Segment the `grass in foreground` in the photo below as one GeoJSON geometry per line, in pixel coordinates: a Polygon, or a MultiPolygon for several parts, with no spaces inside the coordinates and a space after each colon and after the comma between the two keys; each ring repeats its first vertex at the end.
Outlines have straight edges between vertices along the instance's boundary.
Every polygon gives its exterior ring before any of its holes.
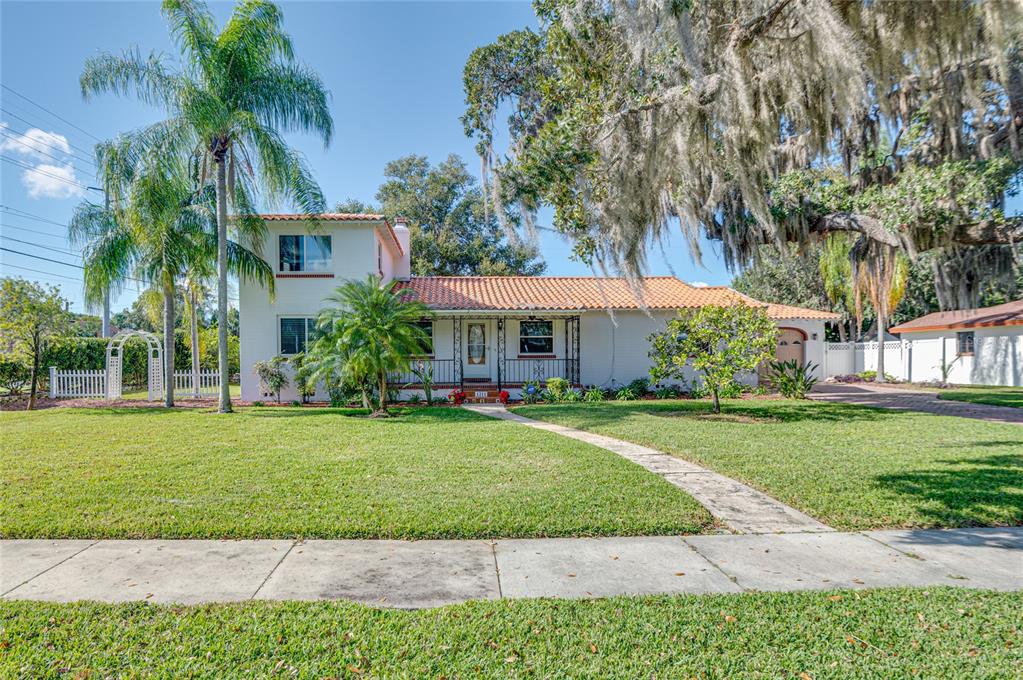
{"type": "Polygon", "coordinates": [[[1015,425],[988,423],[976,420],[803,401],[748,400],[725,402],[721,417],[711,416],[709,403],[700,401],[619,402],[533,406],[517,409],[522,414],[640,443],[684,458],[750,484],[836,528],[848,530],[889,527],[943,527],[1023,524],[1023,428],[1015,425]]]}
{"type": "Polygon", "coordinates": [[[971,386],[961,386],[939,392],[939,398],[956,401],[1003,406],[1018,408],[1023,408],[1023,387],[971,386]]]}
{"type": "Polygon", "coordinates": [[[6,538],[176,538],[193,537],[452,538],[699,533],[711,524],[711,516],[689,496],[652,474],[605,450],[454,408],[411,409],[399,418],[376,420],[353,416],[359,412],[320,408],[243,408],[231,416],[193,409],[59,409],[0,413],[0,478],[4,499],[0,507],[0,535],[6,538]]]}
{"type": "Polygon", "coordinates": [[[158,676],[163,677],[261,677],[281,675],[307,677],[726,677],[858,678],[899,677],[1014,677],[1023,663],[1022,594],[948,589],[898,590],[617,598],[602,600],[520,600],[470,603],[438,609],[413,611],[377,610],[349,603],[254,603],[190,607],[12,602],[0,604],[0,673],[6,677],[158,676]]]}

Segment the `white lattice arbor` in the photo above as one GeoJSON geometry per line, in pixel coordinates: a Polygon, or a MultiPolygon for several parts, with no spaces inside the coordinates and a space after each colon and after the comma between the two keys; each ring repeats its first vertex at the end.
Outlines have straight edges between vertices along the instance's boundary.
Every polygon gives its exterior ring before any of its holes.
{"type": "Polygon", "coordinates": [[[108,343],[106,354],[106,399],[119,399],[122,394],[123,344],[132,337],[140,337],[147,343],[147,372],[148,400],[152,401],[163,392],[164,380],[164,372],[159,338],[153,333],[137,330],[123,330],[114,335],[108,343]]]}

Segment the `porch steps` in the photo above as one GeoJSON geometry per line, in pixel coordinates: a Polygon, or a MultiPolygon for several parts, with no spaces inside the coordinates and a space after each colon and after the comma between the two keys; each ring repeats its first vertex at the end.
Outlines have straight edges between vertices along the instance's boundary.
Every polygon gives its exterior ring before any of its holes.
{"type": "Polygon", "coordinates": [[[475,384],[466,382],[462,387],[466,395],[465,403],[500,403],[499,395],[500,391],[496,385],[492,383],[487,384],[479,383],[475,384]]]}

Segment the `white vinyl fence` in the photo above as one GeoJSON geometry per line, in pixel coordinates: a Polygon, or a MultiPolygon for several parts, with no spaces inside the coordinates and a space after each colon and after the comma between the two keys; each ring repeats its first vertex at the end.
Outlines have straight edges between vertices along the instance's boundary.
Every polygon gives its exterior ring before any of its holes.
{"type": "MultiPolygon", "coordinates": [[[[108,398],[107,385],[107,372],[103,370],[59,370],[55,367],[49,367],[49,398],[108,398]]],[[[220,386],[219,373],[214,370],[202,370],[199,374],[197,387],[193,383],[193,376],[191,371],[174,372],[174,397],[189,398],[197,396],[201,398],[215,398],[219,393],[220,386]]],[[[149,395],[149,399],[160,399],[160,391],[149,395]]]]}
{"type": "MultiPolygon", "coordinates": [[[[942,377],[942,365],[945,358],[942,352],[942,341],[938,339],[920,339],[922,340],[892,341],[884,343],[885,373],[898,380],[915,381],[937,380],[942,377]]],[[[865,343],[826,343],[824,353],[824,377],[857,373],[877,369],[878,347],[876,341],[865,343]]]]}
{"type": "Polygon", "coordinates": [[[188,398],[193,397],[206,398],[213,398],[218,396],[220,387],[219,372],[215,370],[200,370],[198,377],[198,389],[193,382],[193,375],[191,371],[175,371],[174,376],[174,397],[188,398]]]}
{"type": "Polygon", "coordinates": [[[56,367],[50,367],[49,394],[50,398],[80,398],[93,397],[106,398],[106,370],[90,370],[58,371],[56,367]]]}

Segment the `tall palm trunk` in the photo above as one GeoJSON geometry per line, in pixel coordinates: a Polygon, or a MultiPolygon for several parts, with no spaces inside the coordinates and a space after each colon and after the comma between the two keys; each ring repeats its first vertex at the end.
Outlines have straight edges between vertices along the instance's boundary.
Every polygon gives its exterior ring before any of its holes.
{"type": "Polygon", "coordinates": [[[190,287],[188,293],[188,297],[190,324],[191,355],[193,397],[198,400],[201,396],[200,389],[200,364],[198,334],[197,311],[197,300],[195,291],[190,287]]]}
{"type": "Polygon", "coordinates": [[[227,230],[227,200],[226,161],[225,150],[222,145],[216,158],[217,243],[218,305],[217,313],[218,323],[218,367],[220,386],[219,413],[228,413],[232,411],[230,399],[228,351],[228,293],[227,230]]]}
{"type": "Polygon", "coordinates": [[[175,291],[172,281],[165,281],[163,285],[164,303],[164,375],[165,405],[168,409],[174,407],[174,395],[175,323],[174,305],[175,291]]]}

